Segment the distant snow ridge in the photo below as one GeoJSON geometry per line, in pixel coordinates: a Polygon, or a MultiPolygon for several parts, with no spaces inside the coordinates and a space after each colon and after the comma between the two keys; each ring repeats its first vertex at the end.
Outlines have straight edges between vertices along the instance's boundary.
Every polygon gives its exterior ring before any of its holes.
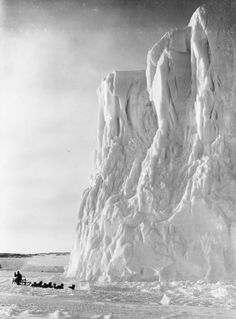
{"type": "Polygon", "coordinates": [[[102,82],[98,90],[99,102],[99,119],[98,142],[96,161],[96,171],[90,186],[84,193],[79,213],[76,237],[67,272],[67,276],[75,276],[84,280],[159,280],[163,281],[176,280],[194,280],[203,279],[211,281],[228,280],[236,280],[236,64],[236,19],[235,14],[236,8],[229,5],[222,7],[205,6],[197,9],[186,28],[171,30],[147,53],[147,71],[119,71],[110,73],[102,82]]]}

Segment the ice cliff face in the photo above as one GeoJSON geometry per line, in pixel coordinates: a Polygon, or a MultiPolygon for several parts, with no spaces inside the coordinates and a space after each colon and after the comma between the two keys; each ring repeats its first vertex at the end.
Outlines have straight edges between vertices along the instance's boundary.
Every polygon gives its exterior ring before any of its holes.
{"type": "Polygon", "coordinates": [[[236,280],[236,66],[236,31],[235,16],[236,6],[228,6],[222,7],[200,7],[193,15],[187,28],[171,30],[148,52],[146,71],[116,72],[110,73],[102,82],[98,90],[99,102],[99,122],[96,170],[91,185],[84,193],[79,213],[76,237],[69,264],[67,274],[85,280],[187,280],[205,279],[211,281],[236,280]]]}

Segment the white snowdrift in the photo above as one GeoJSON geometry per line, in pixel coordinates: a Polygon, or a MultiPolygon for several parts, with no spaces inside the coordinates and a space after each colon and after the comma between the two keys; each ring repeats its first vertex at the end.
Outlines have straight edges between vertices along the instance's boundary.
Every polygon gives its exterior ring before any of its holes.
{"type": "Polygon", "coordinates": [[[147,53],[147,71],[112,72],[106,77],[98,90],[99,100],[99,122],[96,170],[91,184],[84,194],[79,213],[76,237],[69,264],[67,274],[85,280],[153,280],[158,278],[162,281],[189,279],[194,280],[203,279],[211,281],[236,280],[236,95],[235,66],[236,32],[235,15],[236,9],[228,4],[224,7],[216,7],[210,6],[200,7],[193,15],[187,28],[171,30],[147,53]]]}

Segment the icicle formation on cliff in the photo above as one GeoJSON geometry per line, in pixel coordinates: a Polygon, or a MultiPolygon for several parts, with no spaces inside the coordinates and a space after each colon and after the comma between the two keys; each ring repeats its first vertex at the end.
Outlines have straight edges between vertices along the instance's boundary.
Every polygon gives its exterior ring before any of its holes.
{"type": "Polygon", "coordinates": [[[206,6],[197,9],[186,28],[171,30],[147,53],[147,71],[116,72],[110,73],[102,82],[98,90],[99,102],[99,123],[96,171],[91,184],[84,194],[79,213],[76,237],[69,264],[67,274],[85,280],[172,280],[188,279],[193,280],[204,279],[212,281],[236,279],[236,79],[235,57],[236,41],[235,7],[218,8],[206,6]]]}

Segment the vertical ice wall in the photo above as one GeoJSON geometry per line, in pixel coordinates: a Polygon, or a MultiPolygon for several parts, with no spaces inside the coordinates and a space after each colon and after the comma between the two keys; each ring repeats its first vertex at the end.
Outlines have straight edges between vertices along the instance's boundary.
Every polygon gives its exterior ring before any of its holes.
{"type": "Polygon", "coordinates": [[[151,143],[157,127],[156,116],[152,105],[149,100],[146,85],[145,71],[117,71],[109,74],[102,82],[98,90],[99,104],[98,143],[96,158],[96,169],[91,186],[84,193],[79,214],[75,241],[67,274],[72,275],[79,274],[79,277],[87,280],[107,277],[104,270],[108,271],[109,263],[116,245],[115,235],[123,218],[128,214],[126,207],[126,199],[135,194],[142,162],[151,143]]]}
{"type": "Polygon", "coordinates": [[[146,280],[203,279],[214,281],[236,279],[236,136],[235,95],[236,91],[235,76],[236,21],[235,16],[236,9],[231,3],[217,7],[210,6],[200,7],[193,15],[187,28],[171,30],[148,51],[146,71],[114,72],[106,76],[98,90],[99,100],[99,125],[96,170],[90,187],[85,191],[79,213],[76,237],[67,274],[86,280],[146,280]]]}

